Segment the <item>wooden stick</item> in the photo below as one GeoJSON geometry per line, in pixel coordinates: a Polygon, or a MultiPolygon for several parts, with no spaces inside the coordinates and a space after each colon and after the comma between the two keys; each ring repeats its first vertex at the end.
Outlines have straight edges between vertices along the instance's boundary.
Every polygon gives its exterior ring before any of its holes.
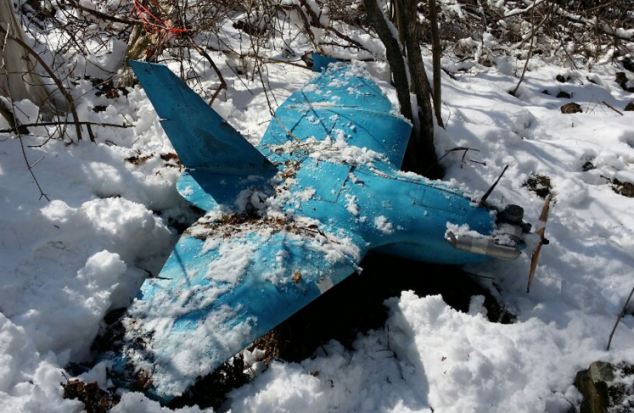
{"type": "Polygon", "coordinates": [[[526,292],[529,293],[531,284],[538,264],[541,249],[544,244],[545,227],[548,217],[552,195],[549,194],[546,198],[542,211],[539,218],[539,223],[540,227],[534,232],[540,237],[539,243],[534,252],[531,259],[527,285],[526,292]]]}
{"type": "Polygon", "coordinates": [[[624,116],[624,114],[622,112],[615,108],[611,105],[606,102],[607,101],[602,101],[602,103],[615,112],[622,116],[624,116]]]}

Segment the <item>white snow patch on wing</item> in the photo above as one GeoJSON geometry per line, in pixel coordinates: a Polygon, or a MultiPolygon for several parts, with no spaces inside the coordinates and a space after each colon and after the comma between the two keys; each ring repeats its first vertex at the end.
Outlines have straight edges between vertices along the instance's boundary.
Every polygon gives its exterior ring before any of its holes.
{"type": "Polygon", "coordinates": [[[248,240],[223,240],[218,249],[219,257],[213,259],[207,268],[207,277],[216,280],[229,282],[233,284],[237,283],[244,274],[251,262],[255,248],[259,245],[248,240]]]}
{"type": "Polygon", "coordinates": [[[346,204],[346,208],[348,212],[355,216],[359,215],[359,207],[357,201],[357,197],[353,195],[349,194],[345,194],[346,204]]]}
{"type": "Polygon", "coordinates": [[[324,233],[326,234],[316,236],[307,240],[304,238],[289,234],[290,237],[295,237],[299,240],[307,243],[308,248],[323,254],[327,262],[332,264],[346,262],[355,267],[360,260],[360,249],[352,239],[342,234],[334,234],[324,233]]]}
{"type": "Polygon", "coordinates": [[[210,373],[213,367],[224,361],[227,353],[233,353],[234,349],[242,347],[245,338],[250,336],[251,326],[256,319],[252,317],[237,324],[233,323],[236,317],[236,311],[226,306],[208,313],[205,319],[194,328],[182,332],[165,328],[150,329],[146,325],[143,330],[152,331],[153,339],[148,342],[149,349],[155,353],[156,363],[148,363],[143,357],[136,354],[133,349],[127,353],[138,366],[152,372],[153,381],[157,391],[166,394],[180,394],[188,388],[194,381],[196,377],[204,376],[210,373]]]}
{"type": "Polygon", "coordinates": [[[380,215],[375,217],[373,223],[375,228],[379,230],[381,232],[385,234],[390,234],[394,232],[394,227],[392,223],[384,216],[380,215]]]}
{"type": "Polygon", "coordinates": [[[332,130],[332,134],[320,141],[312,137],[302,141],[288,141],[283,144],[271,146],[270,150],[275,153],[290,153],[297,152],[304,153],[308,152],[309,156],[315,159],[326,161],[342,163],[355,166],[360,165],[372,166],[373,162],[389,162],[385,155],[369,149],[352,145],[347,142],[347,137],[344,131],[340,129],[332,130]]]}
{"type": "MultiPolygon", "coordinates": [[[[475,238],[486,238],[487,236],[476,231],[470,229],[468,224],[457,225],[449,222],[447,222],[446,225],[447,232],[451,232],[458,237],[463,236],[467,236],[475,238]]],[[[445,237],[447,236],[445,233],[445,237]]]]}

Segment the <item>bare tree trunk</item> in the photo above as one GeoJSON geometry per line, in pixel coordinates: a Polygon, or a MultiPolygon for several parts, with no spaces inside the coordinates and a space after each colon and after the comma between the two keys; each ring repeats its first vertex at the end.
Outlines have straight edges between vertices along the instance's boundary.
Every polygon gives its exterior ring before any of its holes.
{"type": "Polygon", "coordinates": [[[430,86],[423,62],[419,42],[416,5],[416,0],[396,0],[396,19],[401,27],[397,30],[384,14],[377,0],[364,0],[366,12],[369,21],[379,36],[386,49],[386,55],[392,74],[402,114],[413,122],[415,126],[410,137],[402,169],[413,171],[434,178],[442,176],[442,172],[439,168],[433,141],[434,128],[430,86]],[[413,114],[410,99],[410,87],[416,95],[418,107],[417,113],[413,114]],[[406,44],[403,51],[398,39],[401,34],[404,38],[406,44]],[[409,58],[403,57],[405,52],[409,58]],[[409,79],[407,71],[409,67],[409,79]]]}
{"type": "Polygon", "coordinates": [[[438,162],[435,151],[434,142],[434,131],[433,114],[431,102],[431,92],[429,80],[425,69],[419,44],[419,34],[417,20],[416,0],[401,0],[401,7],[396,8],[402,13],[401,20],[407,23],[406,38],[406,45],[411,81],[416,96],[418,107],[418,130],[412,135],[403,168],[438,178],[442,174],[437,169],[438,162]]]}
{"type": "Polygon", "coordinates": [[[386,49],[386,55],[392,74],[397,93],[398,100],[401,107],[401,114],[412,121],[412,111],[409,93],[409,85],[404,58],[401,52],[399,43],[390,27],[391,23],[386,18],[379,6],[376,0],[364,0],[365,7],[368,19],[370,23],[379,36],[386,49]]]}
{"type": "Polygon", "coordinates": [[[408,29],[406,21],[403,20],[403,14],[400,9],[403,7],[402,1],[396,0],[391,2],[394,8],[394,20],[398,29],[399,37],[400,44],[402,48],[401,52],[404,56],[406,54],[406,50],[405,50],[403,45],[407,44],[406,43],[406,30],[408,29]]]}
{"type": "Polygon", "coordinates": [[[434,111],[437,123],[439,126],[444,128],[444,125],[441,114],[441,52],[440,37],[439,32],[437,15],[436,0],[428,0],[429,6],[430,21],[432,45],[433,71],[433,97],[434,111]]]}
{"type": "MultiPolygon", "coordinates": [[[[27,43],[23,29],[16,15],[11,1],[1,1],[0,6],[0,30],[3,34],[1,41],[2,49],[0,53],[0,94],[14,101],[28,99],[41,108],[45,113],[52,114],[60,109],[51,98],[51,92],[47,89],[43,80],[36,72],[36,63],[28,52],[19,42],[27,43]]],[[[6,107],[0,112],[6,117],[6,107]]],[[[16,119],[6,119],[11,122],[16,119]]]]}

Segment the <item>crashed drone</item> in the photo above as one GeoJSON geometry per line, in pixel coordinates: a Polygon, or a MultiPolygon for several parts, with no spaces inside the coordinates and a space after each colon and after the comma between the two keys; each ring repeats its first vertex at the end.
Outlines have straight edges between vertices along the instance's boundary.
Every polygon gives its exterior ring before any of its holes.
{"type": "Polygon", "coordinates": [[[208,213],[183,233],[159,275],[145,281],[124,322],[128,344],[114,360],[114,369],[144,371],[152,381],[147,393],[164,402],[182,394],[196,379],[206,375],[339,282],[360,269],[359,264],[366,254],[376,251],[421,261],[459,265],[482,262],[490,258],[513,259],[519,255],[530,225],[523,222],[523,210],[514,204],[500,210],[470,199],[447,184],[400,171],[412,125],[395,112],[389,100],[363,70],[352,64],[332,63],[279,107],[258,146],[253,146],[166,67],[149,63],[129,62],[161,120],[162,125],[186,169],[176,184],[179,194],[208,213]]]}

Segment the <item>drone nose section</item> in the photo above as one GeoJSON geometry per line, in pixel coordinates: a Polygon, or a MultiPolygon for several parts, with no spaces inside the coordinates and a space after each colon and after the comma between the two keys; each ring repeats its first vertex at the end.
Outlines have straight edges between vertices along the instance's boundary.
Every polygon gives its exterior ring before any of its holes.
{"type": "Polygon", "coordinates": [[[524,211],[519,205],[508,205],[503,210],[498,213],[496,222],[497,226],[490,235],[484,235],[461,228],[452,228],[447,230],[445,238],[451,245],[460,250],[492,257],[503,260],[513,260],[517,258],[526,245],[525,240],[525,235],[530,232],[531,225],[527,223],[523,222],[524,211]]]}
{"type": "Polygon", "coordinates": [[[493,237],[476,236],[468,234],[455,233],[452,231],[447,231],[446,236],[447,241],[456,248],[460,250],[472,253],[489,256],[504,260],[514,260],[520,255],[521,251],[517,246],[499,244],[493,237]]]}

